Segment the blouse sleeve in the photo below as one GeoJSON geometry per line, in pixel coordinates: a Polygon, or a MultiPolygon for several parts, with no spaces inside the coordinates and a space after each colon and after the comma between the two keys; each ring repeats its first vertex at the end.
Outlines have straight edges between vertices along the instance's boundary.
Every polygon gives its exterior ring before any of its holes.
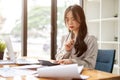
{"type": "Polygon", "coordinates": [[[87,39],[89,40],[86,40],[86,41],[88,48],[86,52],[82,55],[82,58],[77,58],[72,60],[73,62],[77,62],[79,66],[80,65],[84,65],[84,67],[91,68],[95,68],[96,61],[98,49],[97,40],[94,36],[92,36],[87,39]]]}

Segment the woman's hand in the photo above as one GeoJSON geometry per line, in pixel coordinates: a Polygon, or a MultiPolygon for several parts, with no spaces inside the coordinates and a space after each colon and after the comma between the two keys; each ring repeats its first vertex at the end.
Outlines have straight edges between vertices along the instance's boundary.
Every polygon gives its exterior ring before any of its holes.
{"type": "Polygon", "coordinates": [[[71,51],[73,47],[74,43],[74,40],[69,40],[71,41],[67,41],[64,46],[65,46],[65,50],[67,51],[71,51]]]}
{"type": "Polygon", "coordinates": [[[68,59],[64,59],[56,61],[58,64],[72,64],[73,63],[72,60],[68,59]]]}

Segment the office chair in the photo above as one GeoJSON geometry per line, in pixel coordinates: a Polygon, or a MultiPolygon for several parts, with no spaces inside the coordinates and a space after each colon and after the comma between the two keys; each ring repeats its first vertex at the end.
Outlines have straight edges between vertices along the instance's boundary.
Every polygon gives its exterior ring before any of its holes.
{"type": "Polygon", "coordinates": [[[115,50],[101,50],[99,49],[98,51],[97,60],[96,64],[95,69],[107,72],[112,73],[114,63],[115,55],[115,50]]]}

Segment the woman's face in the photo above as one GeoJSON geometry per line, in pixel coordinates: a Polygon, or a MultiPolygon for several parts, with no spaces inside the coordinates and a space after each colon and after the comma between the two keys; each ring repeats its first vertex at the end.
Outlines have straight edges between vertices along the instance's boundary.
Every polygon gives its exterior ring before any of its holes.
{"type": "Polygon", "coordinates": [[[71,31],[76,32],[78,32],[80,25],[80,23],[79,23],[75,20],[71,11],[69,11],[66,16],[65,19],[67,28],[71,31]]]}

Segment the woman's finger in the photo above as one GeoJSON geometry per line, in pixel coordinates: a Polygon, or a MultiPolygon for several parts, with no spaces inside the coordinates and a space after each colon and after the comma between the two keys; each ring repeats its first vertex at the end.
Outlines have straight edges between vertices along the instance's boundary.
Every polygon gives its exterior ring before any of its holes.
{"type": "Polygon", "coordinates": [[[65,60],[60,60],[56,62],[60,64],[63,63],[64,61],[65,60]]]}

